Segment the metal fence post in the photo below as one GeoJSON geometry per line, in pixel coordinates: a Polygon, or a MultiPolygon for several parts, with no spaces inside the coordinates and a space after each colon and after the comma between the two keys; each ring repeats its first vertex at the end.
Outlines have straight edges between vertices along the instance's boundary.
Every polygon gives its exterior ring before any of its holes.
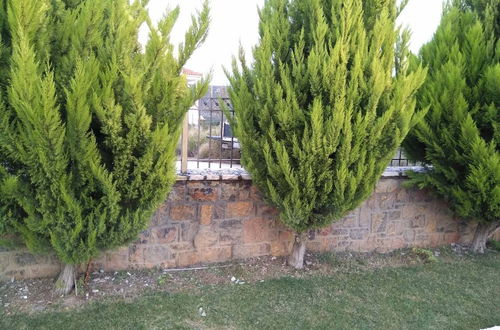
{"type": "Polygon", "coordinates": [[[188,146],[189,128],[188,113],[186,113],[183,121],[182,130],[181,151],[181,170],[182,174],[187,172],[188,164],[188,146]]]}

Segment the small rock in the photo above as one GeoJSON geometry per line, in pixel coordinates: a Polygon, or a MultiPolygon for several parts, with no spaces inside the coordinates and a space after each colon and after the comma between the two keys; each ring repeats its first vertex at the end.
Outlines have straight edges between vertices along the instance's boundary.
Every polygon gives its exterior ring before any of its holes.
{"type": "Polygon", "coordinates": [[[104,271],[105,270],[101,269],[100,268],[99,273],[104,273],[104,271]]]}
{"type": "Polygon", "coordinates": [[[207,316],[206,315],[206,313],[203,309],[203,307],[199,307],[199,311],[198,309],[199,315],[201,315],[203,317],[207,316]]]}
{"type": "Polygon", "coordinates": [[[92,293],[97,293],[100,291],[97,289],[92,289],[92,293]]]}
{"type": "Polygon", "coordinates": [[[26,299],[25,300],[29,298],[25,295],[26,296],[22,296],[22,299],[26,299]]]}
{"type": "Polygon", "coordinates": [[[110,278],[111,277],[107,276],[103,278],[106,280],[109,280],[110,278]]]}
{"type": "Polygon", "coordinates": [[[239,284],[245,284],[245,282],[244,281],[240,281],[239,284]]]}
{"type": "Polygon", "coordinates": [[[126,275],[131,276],[131,273],[129,272],[126,273],[128,274],[126,275]]]}
{"type": "Polygon", "coordinates": [[[238,280],[233,276],[232,278],[231,276],[231,282],[234,282],[238,280]]]}

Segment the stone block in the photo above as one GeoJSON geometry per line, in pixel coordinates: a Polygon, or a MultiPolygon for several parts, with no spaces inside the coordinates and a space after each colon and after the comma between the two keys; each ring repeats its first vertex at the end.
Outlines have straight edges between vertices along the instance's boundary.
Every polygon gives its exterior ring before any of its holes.
{"type": "Polygon", "coordinates": [[[129,264],[129,250],[126,246],[117,250],[106,253],[105,258],[105,270],[110,271],[123,270],[128,268],[129,264]]]}
{"type": "Polygon", "coordinates": [[[223,247],[205,248],[200,251],[200,260],[205,263],[206,262],[221,262],[230,260],[232,257],[232,250],[231,246],[221,246],[223,247]]]}
{"type": "Polygon", "coordinates": [[[288,229],[283,229],[285,230],[279,230],[278,233],[278,240],[283,241],[292,241],[294,238],[294,234],[292,231],[288,229]]]}
{"type": "Polygon", "coordinates": [[[415,230],[411,229],[406,229],[403,234],[403,236],[404,240],[408,243],[414,242],[415,240],[416,235],[415,230]]]}
{"type": "Polygon", "coordinates": [[[33,265],[37,263],[37,258],[35,255],[28,252],[20,252],[15,254],[14,258],[17,265],[22,267],[27,266],[33,265]]]}
{"type": "Polygon", "coordinates": [[[197,201],[214,201],[218,199],[218,186],[213,186],[207,183],[205,184],[196,183],[193,187],[190,183],[188,186],[188,200],[197,201]]]}
{"type": "Polygon", "coordinates": [[[194,238],[198,232],[199,226],[200,226],[198,222],[184,222],[180,224],[180,241],[187,242],[193,242],[194,238]]]}
{"type": "Polygon", "coordinates": [[[335,237],[322,237],[320,241],[321,243],[321,251],[334,251],[338,249],[339,243],[339,242],[343,241],[347,241],[343,238],[335,237]]]}
{"type": "Polygon", "coordinates": [[[371,216],[371,232],[375,233],[379,233],[387,231],[386,230],[386,229],[388,221],[387,213],[385,212],[383,213],[373,213],[371,216]]]}
{"type": "Polygon", "coordinates": [[[339,221],[339,226],[343,228],[351,228],[358,227],[358,224],[357,217],[349,216],[351,217],[346,217],[339,221]]]}
{"type": "Polygon", "coordinates": [[[199,230],[194,239],[194,245],[196,249],[200,250],[207,247],[211,247],[215,246],[218,242],[219,233],[215,230],[214,229],[209,227],[210,226],[201,226],[199,230]]]}
{"type": "Polygon", "coordinates": [[[168,203],[163,203],[159,208],[154,214],[151,221],[151,226],[159,226],[163,225],[168,224],[170,220],[169,213],[170,207],[168,203]]]}
{"type": "Polygon", "coordinates": [[[239,181],[238,186],[238,201],[243,201],[252,200],[252,194],[251,189],[252,185],[251,181],[239,181]]]}
{"type": "Polygon", "coordinates": [[[445,233],[444,236],[444,240],[445,244],[448,244],[455,243],[459,242],[460,238],[460,234],[457,232],[451,232],[449,233],[445,233]]]}
{"type": "Polygon", "coordinates": [[[226,211],[226,218],[235,218],[252,216],[254,213],[254,206],[252,202],[231,202],[227,204],[226,211]]]}
{"type": "Polygon", "coordinates": [[[425,215],[421,214],[419,214],[414,217],[414,218],[410,220],[410,227],[413,228],[421,228],[425,227],[425,215]]]}
{"type": "Polygon", "coordinates": [[[319,252],[323,251],[322,246],[322,242],[320,241],[309,241],[307,242],[306,243],[306,251],[315,252],[319,252]]]}
{"type": "Polygon", "coordinates": [[[400,180],[396,179],[384,179],[384,178],[378,181],[375,189],[375,193],[392,193],[399,189],[400,187],[400,180]]]}
{"type": "Polygon", "coordinates": [[[181,252],[177,253],[177,266],[182,267],[184,267],[194,265],[200,263],[200,255],[198,252],[194,251],[188,251],[186,252],[181,252]]]}
{"type": "Polygon", "coordinates": [[[361,228],[363,229],[350,229],[350,238],[354,240],[360,240],[364,238],[369,232],[369,230],[365,228],[361,228]]]}
{"type": "Polygon", "coordinates": [[[332,235],[336,236],[345,235],[349,235],[349,229],[339,228],[334,228],[331,233],[332,235]]]}
{"type": "Polygon", "coordinates": [[[212,204],[207,204],[203,205],[200,205],[199,216],[201,225],[208,225],[211,223],[213,215],[213,208],[214,208],[212,204]]]}
{"type": "Polygon", "coordinates": [[[399,204],[407,203],[409,200],[409,193],[407,189],[401,189],[397,191],[396,194],[395,202],[399,204]]]}
{"type": "Polygon", "coordinates": [[[226,201],[233,202],[238,200],[239,198],[239,194],[240,186],[238,181],[234,181],[232,182],[223,182],[221,186],[221,195],[220,199],[224,201],[226,201]]]}
{"type": "Polygon", "coordinates": [[[269,226],[269,220],[259,217],[248,219],[243,222],[243,243],[252,243],[268,241],[270,240],[270,232],[271,230],[269,226]]]}
{"type": "Polygon", "coordinates": [[[195,220],[196,218],[196,209],[197,209],[196,205],[186,204],[178,204],[176,205],[172,205],[170,211],[170,218],[174,221],[195,220]]]}
{"type": "Polygon", "coordinates": [[[270,254],[273,256],[284,256],[289,254],[290,249],[288,248],[294,243],[289,242],[275,241],[270,243],[270,254]]]}
{"type": "Polygon", "coordinates": [[[167,227],[156,227],[151,229],[151,234],[150,241],[151,243],[162,244],[166,244],[170,243],[175,242],[178,240],[178,228],[174,226],[169,226],[167,227]]]}
{"type": "Polygon", "coordinates": [[[385,233],[386,231],[387,236],[399,236],[403,235],[405,228],[402,222],[403,221],[391,221],[387,223],[386,229],[385,233]]]}
{"type": "Polygon", "coordinates": [[[189,241],[191,242],[178,242],[170,244],[169,245],[172,251],[192,251],[194,248],[194,241],[189,241]]]}
{"type": "Polygon", "coordinates": [[[368,208],[364,206],[361,206],[359,216],[359,226],[365,228],[371,228],[371,210],[368,208]]]}
{"type": "Polygon", "coordinates": [[[186,200],[186,190],[187,190],[185,182],[177,182],[173,187],[169,194],[167,201],[170,202],[181,202],[185,200],[186,200]]]}
{"type": "Polygon", "coordinates": [[[232,252],[235,259],[243,259],[253,257],[264,256],[270,254],[270,243],[256,243],[258,244],[253,244],[235,245],[231,248],[233,248],[232,252]]]}
{"type": "Polygon", "coordinates": [[[225,214],[226,208],[226,203],[224,202],[218,202],[213,205],[213,219],[224,219],[226,218],[225,214]]]}
{"type": "Polygon", "coordinates": [[[172,254],[168,246],[162,245],[152,245],[150,246],[145,246],[143,249],[143,262],[151,267],[152,266],[159,266],[163,263],[167,262],[173,258],[172,254]]]}
{"type": "Polygon", "coordinates": [[[142,249],[140,245],[133,244],[129,246],[128,260],[128,264],[141,264],[144,262],[143,247],[142,249]]]}
{"type": "MultiPolygon", "coordinates": [[[[325,227],[317,230],[317,234],[320,236],[327,236],[331,234],[333,229],[332,228],[330,225],[329,227],[325,227]]],[[[310,235],[309,239],[314,239],[313,235],[310,235]]]]}
{"type": "Polygon", "coordinates": [[[241,244],[243,240],[242,238],[243,234],[243,228],[241,220],[232,219],[234,220],[225,220],[221,221],[217,230],[219,234],[219,241],[221,245],[241,244]]]}
{"type": "Polygon", "coordinates": [[[252,185],[250,189],[250,199],[254,201],[261,201],[263,199],[262,196],[262,195],[258,188],[254,185],[252,185]]]}
{"type": "Polygon", "coordinates": [[[389,221],[400,220],[402,215],[400,210],[396,210],[398,211],[391,211],[387,212],[387,216],[389,221]]]}
{"type": "Polygon", "coordinates": [[[380,193],[382,194],[378,194],[379,203],[378,207],[382,210],[387,210],[394,209],[395,207],[396,202],[396,198],[394,194],[392,193],[380,193]]]}

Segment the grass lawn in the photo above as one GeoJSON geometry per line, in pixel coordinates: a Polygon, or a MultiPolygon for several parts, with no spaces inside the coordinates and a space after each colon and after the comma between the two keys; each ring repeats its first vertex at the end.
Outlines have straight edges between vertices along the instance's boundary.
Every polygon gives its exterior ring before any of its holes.
{"type": "Polygon", "coordinates": [[[285,277],[255,283],[212,285],[174,294],[154,293],[143,295],[131,301],[125,301],[114,298],[107,301],[87,304],[84,308],[28,314],[7,315],[0,310],[0,329],[149,329],[177,328],[184,329],[312,329],[478,329],[500,324],[500,253],[492,252],[485,256],[456,258],[452,260],[422,265],[363,270],[351,269],[331,274],[306,276],[301,278],[285,277]],[[205,311],[206,317],[200,315],[199,307],[205,311]]]}

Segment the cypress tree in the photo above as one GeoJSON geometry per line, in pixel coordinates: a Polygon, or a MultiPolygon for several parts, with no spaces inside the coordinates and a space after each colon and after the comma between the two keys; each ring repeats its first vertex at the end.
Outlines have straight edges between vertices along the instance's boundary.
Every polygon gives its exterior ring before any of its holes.
{"type": "Polygon", "coordinates": [[[242,146],[242,162],[266,198],[280,210],[282,222],[297,233],[289,264],[301,269],[305,247],[305,232],[309,229],[323,227],[341,218],[367,198],[405,136],[423,112],[415,111],[416,103],[414,95],[426,77],[424,69],[408,72],[408,32],[396,29],[395,22],[400,10],[394,0],[267,0],[260,12],[260,41],[253,51],[254,62],[250,65],[246,63],[244,53],[240,52],[239,61],[234,60],[232,73],[227,73],[230,80],[230,93],[235,113],[231,123],[242,146]]]}
{"type": "Polygon", "coordinates": [[[477,228],[472,242],[472,249],[477,252],[484,252],[487,238],[500,224],[500,45],[499,41],[500,29],[500,0],[454,0],[446,6],[441,22],[432,40],[421,48],[419,59],[429,70],[428,78],[417,96],[419,106],[430,106],[428,114],[410,133],[404,143],[404,147],[408,156],[423,163],[428,168],[422,173],[410,173],[410,184],[423,188],[429,188],[448,202],[455,214],[469,222],[477,223],[477,228]]]}
{"type": "Polygon", "coordinates": [[[65,266],[56,284],[58,290],[66,294],[74,285],[75,265],[86,262],[101,251],[122,245],[134,239],[145,227],[154,211],[165,198],[175,179],[175,149],[180,132],[180,122],[190,106],[206,92],[208,81],[204,80],[193,88],[188,88],[186,78],[181,73],[182,67],[206,36],[209,22],[209,14],[207,2],[194,20],[176,54],[168,38],[179,13],[179,8],[168,11],[157,25],[152,24],[146,9],[147,1],[57,0],[1,0],[0,5],[0,95],[0,230],[19,235],[30,250],[37,252],[55,252],[65,266]],[[150,28],[149,39],[143,50],[138,41],[138,31],[143,22],[150,28]]]}

